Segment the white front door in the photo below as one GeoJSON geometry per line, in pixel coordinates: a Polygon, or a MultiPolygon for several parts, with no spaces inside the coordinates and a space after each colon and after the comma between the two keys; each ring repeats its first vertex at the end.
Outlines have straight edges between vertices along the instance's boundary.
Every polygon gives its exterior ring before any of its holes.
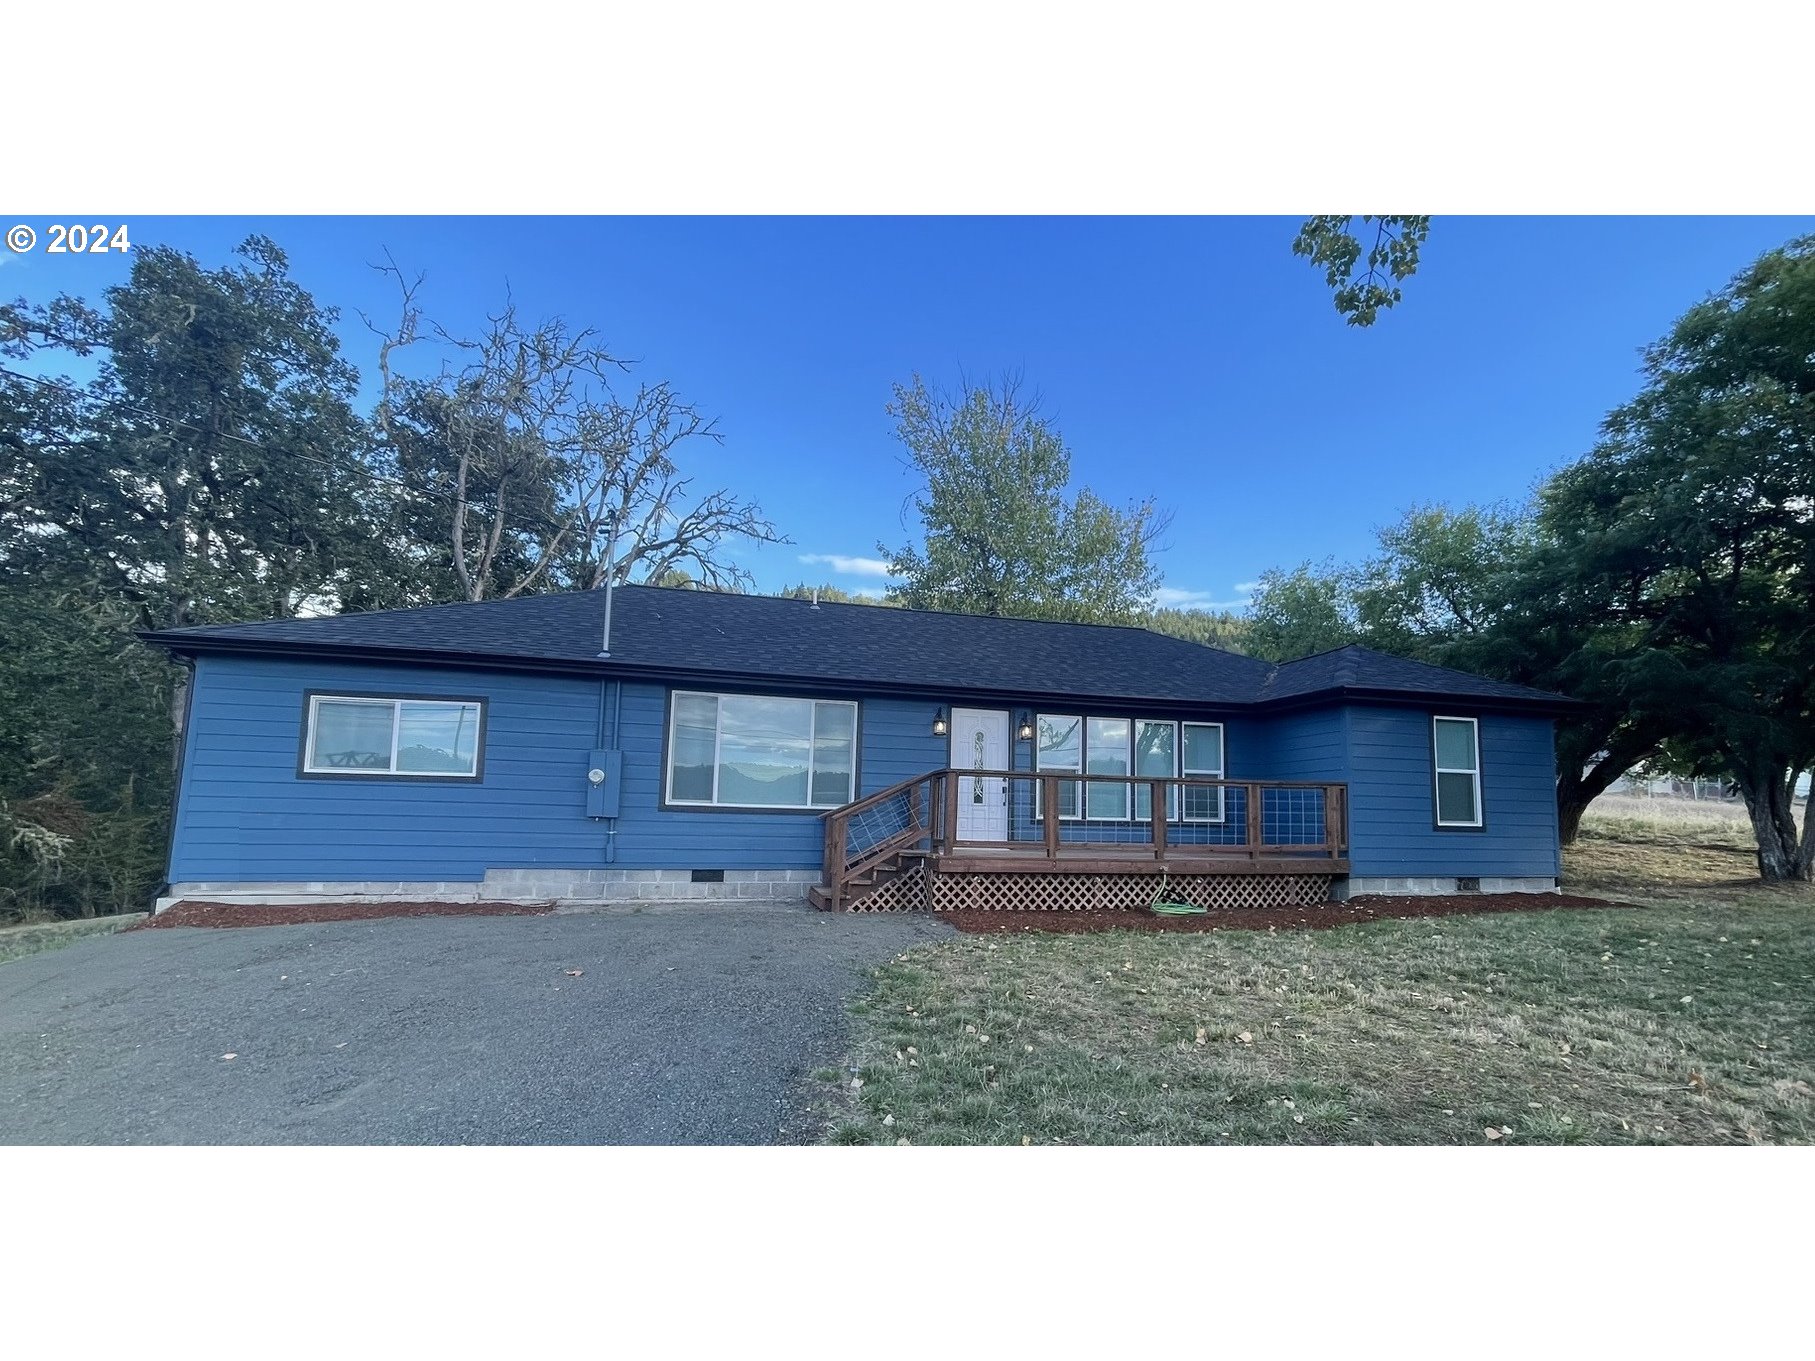
{"type": "MultiPolygon", "coordinates": [[[[1010,715],[1005,711],[953,708],[951,716],[951,766],[960,770],[1008,770],[1010,715]]],[[[958,776],[957,811],[957,838],[962,841],[1008,841],[1007,780],[1002,777],[958,776]]]]}

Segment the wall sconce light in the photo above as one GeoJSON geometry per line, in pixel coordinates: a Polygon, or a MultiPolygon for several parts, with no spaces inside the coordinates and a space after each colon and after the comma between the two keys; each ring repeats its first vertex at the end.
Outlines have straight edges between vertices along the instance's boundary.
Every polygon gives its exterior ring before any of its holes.
{"type": "Polygon", "coordinates": [[[1031,714],[1025,712],[1021,715],[1018,730],[1018,736],[1021,741],[1032,741],[1035,734],[1034,726],[1031,714]]]}
{"type": "Polygon", "coordinates": [[[946,711],[942,708],[935,711],[932,726],[932,735],[942,737],[948,733],[948,725],[946,711]]]}

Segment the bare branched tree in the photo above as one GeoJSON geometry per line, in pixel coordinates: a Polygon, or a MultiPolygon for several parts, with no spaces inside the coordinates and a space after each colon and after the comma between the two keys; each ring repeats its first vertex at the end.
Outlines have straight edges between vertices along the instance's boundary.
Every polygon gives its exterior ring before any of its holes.
{"type": "Polygon", "coordinates": [[[578,496],[579,534],[575,542],[600,548],[576,561],[572,575],[576,583],[590,588],[604,585],[608,571],[618,580],[656,580],[679,569],[701,587],[739,591],[752,584],[748,572],[719,558],[714,548],[729,537],[772,543],[785,542],[755,503],[721,490],[696,498],[690,496],[691,479],[681,476],[672,454],[689,439],[722,441],[714,423],[678,397],[667,383],[641,386],[628,404],[612,400],[597,410],[598,428],[588,442],[587,473],[578,496]],[[604,550],[616,527],[617,550],[608,564],[604,550]]]}
{"type": "Polygon", "coordinates": [[[473,600],[603,584],[609,571],[620,581],[656,578],[683,567],[699,585],[735,590],[749,583],[749,575],[721,555],[730,538],[785,542],[755,504],[722,490],[695,497],[674,456],[688,439],[720,440],[714,424],[663,383],[641,384],[628,402],[613,391],[630,363],[611,354],[591,329],[573,329],[560,317],[529,326],[508,301],[477,338],[461,338],[424,319],[416,298],[423,280],[409,278],[389,259],[376,269],[396,280],[402,301],[398,322],[388,330],[366,322],[380,337],[381,393],[376,423],[392,453],[414,522],[444,527],[431,541],[446,544],[451,593],[473,600]],[[431,378],[403,378],[394,363],[399,352],[428,338],[453,355],[431,378]],[[618,551],[605,560],[615,524],[618,551]]]}

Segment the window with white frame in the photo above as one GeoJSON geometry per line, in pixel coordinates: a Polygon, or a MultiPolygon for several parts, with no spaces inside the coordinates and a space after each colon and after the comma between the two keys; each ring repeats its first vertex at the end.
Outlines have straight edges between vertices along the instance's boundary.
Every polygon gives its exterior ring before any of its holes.
{"type": "MultiPolygon", "coordinates": [[[[1128,776],[1131,771],[1130,758],[1131,720],[1088,718],[1085,731],[1085,764],[1087,774],[1106,776],[1128,776]]],[[[1127,783],[1087,782],[1085,786],[1085,814],[1089,821],[1126,821],[1130,818],[1129,805],[1130,787],[1127,783]]]]}
{"type": "MultiPolygon", "coordinates": [[[[1165,720],[1135,720],[1133,727],[1134,758],[1133,769],[1136,777],[1157,778],[1172,778],[1178,774],[1177,723],[1165,720]]],[[[1133,789],[1133,817],[1145,822],[1152,817],[1152,785],[1136,784],[1133,789]]],[[[1168,787],[1166,795],[1166,818],[1171,821],[1177,817],[1176,787],[1168,787]]]]}
{"type": "Polygon", "coordinates": [[[1433,716],[1433,737],[1435,820],[1438,827],[1477,828],[1483,826],[1478,724],[1475,718],[1433,716]]]}
{"type": "MultiPolygon", "coordinates": [[[[1058,788],[1058,814],[1061,820],[1146,821],[1152,817],[1152,787],[1144,781],[1181,775],[1222,779],[1222,724],[1212,723],[1178,723],[1172,720],[1111,718],[1040,714],[1036,721],[1036,769],[1045,773],[1060,772],[1125,777],[1121,782],[1060,781],[1058,788]]],[[[1220,789],[1196,789],[1183,792],[1186,821],[1221,821],[1223,812],[1220,789]]],[[[1179,817],[1179,793],[1176,787],[1167,789],[1166,815],[1169,820],[1179,817]]]]}
{"type": "Polygon", "coordinates": [[[668,804],[769,809],[820,809],[841,807],[855,799],[857,704],[849,701],[678,691],[672,692],[665,787],[668,804]]]}
{"type": "Polygon", "coordinates": [[[311,775],[478,779],[483,741],[484,701],[473,699],[312,694],[308,698],[302,772],[311,775]]]}
{"type": "MultiPolygon", "coordinates": [[[[1181,773],[1186,778],[1221,780],[1225,778],[1226,761],[1225,757],[1224,724],[1218,723],[1186,722],[1181,725],[1183,758],[1181,773]]],[[[1183,788],[1184,821],[1220,823],[1225,818],[1224,791],[1222,786],[1187,786],[1183,788]]]]}
{"type": "MultiPolygon", "coordinates": [[[[1074,715],[1042,715],[1037,716],[1035,764],[1037,771],[1079,773],[1083,771],[1083,717],[1074,715]]],[[[1059,781],[1057,789],[1057,812],[1060,820],[1075,820],[1082,815],[1082,784],[1077,781],[1059,781]]],[[[1036,817],[1044,817],[1042,801],[1045,790],[1036,788],[1036,817]]]]}

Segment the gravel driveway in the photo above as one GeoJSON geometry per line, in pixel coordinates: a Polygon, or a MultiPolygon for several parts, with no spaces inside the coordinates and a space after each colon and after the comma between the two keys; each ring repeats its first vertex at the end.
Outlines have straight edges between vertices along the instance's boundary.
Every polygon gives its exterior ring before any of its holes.
{"type": "Polygon", "coordinates": [[[0,1143],[756,1144],[816,1137],[793,1096],[801,1075],[836,1060],[844,1045],[845,1005],[869,967],[949,930],[923,915],[831,915],[775,905],[533,917],[397,919],[263,928],[138,931],[96,939],[0,965],[0,1143]]]}

